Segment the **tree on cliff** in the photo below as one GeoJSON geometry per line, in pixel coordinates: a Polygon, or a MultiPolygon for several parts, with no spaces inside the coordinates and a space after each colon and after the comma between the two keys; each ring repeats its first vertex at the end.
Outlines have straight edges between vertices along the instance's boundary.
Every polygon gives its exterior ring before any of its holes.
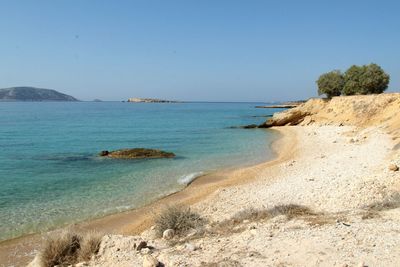
{"type": "Polygon", "coordinates": [[[387,88],[389,83],[390,77],[389,75],[385,73],[383,69],[377,64],[372,63],[368,65],[359,66],[353,65],[345,72],[344,77],[344,86],[341,94],[347,95],[364,94],[376,94],[383,93],[387,88]]]}
{"type": "Polygon", "coordinates": [[[321,75],[317,81],[318,89],[318,94],[320,95],[324,94],[329,98],[340,95],[343,89],[344,85],[344,78],[342,74],[339,70],[335,70],[321,75]]]}

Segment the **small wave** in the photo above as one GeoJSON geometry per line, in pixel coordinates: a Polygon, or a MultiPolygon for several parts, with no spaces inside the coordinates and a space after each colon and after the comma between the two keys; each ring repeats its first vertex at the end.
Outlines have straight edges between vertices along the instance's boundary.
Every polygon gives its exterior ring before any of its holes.
{"type": "Polygon", "coordinates": [[[202,172],[194,172],[196,173],[191,173],[187,175],[185,175],[181,177],[178,179],[178,183],[181,184],[187,185],[191,183],[192,181],[201,176],[205,173],[202,172]]]}

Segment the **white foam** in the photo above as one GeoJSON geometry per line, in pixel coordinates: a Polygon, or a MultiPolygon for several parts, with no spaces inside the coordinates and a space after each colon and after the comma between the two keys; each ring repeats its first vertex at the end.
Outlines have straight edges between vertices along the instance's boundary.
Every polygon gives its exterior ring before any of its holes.
{"type": "Polygon", "coordinates": [[[191,173],[187,175],[185,175],[179,178],[178,181],[179,184],[183,184],[186,185],[190,183],[198,177],[203,175],[205,173],[201,172],[194,172],[196,173],[191,173]]]}

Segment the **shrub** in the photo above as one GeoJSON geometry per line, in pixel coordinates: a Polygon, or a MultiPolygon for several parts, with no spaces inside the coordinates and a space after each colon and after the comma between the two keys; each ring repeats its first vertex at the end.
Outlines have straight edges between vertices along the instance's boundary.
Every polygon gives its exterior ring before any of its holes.
{"type": "Polygon", "coordinates": [[[81,236],[70,232],[66,231],[58,235],[52,236],[46,240],[40,255],[42,266],[46,267],[50,267],[58,265],[64,266],[65,265],[71,265],[77,262],[78,255],[78,251],[80,248],[81,236]]]}
{"type": "Polygon", "coordinates": [[[273,217],[281,215],[285,215],[290,219],[303,216],[309,216],[316,215],[311,209],[305,206],[294,204],[289,204],[285,205],[278,205],[268,210],[269,214],[273,217]]]}
{"type": "Polygon", "coordinates": [[[89,261],[93,255],[97,254],[99,250],[101,241],[103,234],[102,234],[98,232],[91,231],[91,232],[86,233],[81,241],[80,248],[78,251],[78,262],[89,261]]]}
{"type": "Polygon", "coordinates": [[[324,94],[329,98],[340,95],[343,89],[344,85],[344,78],[342,74],[339,70],[335,70],[321,75],[317,81],[318,89],[318,94],[320,95],[324,94]]]}
{"type": "Polygon", "coordinates": [[[387,88],[390,80],[390,76],[384,72],[382,68],[376,64],[372,63],[368,65],[359,66],[353,65],[345,72],[344,77],[344,85],[342,93],[345,95],[366,94],[378,94],[384,92],[387,88]]]}
{"type": "Polygon", "coordinates": [[[83,235],[71,232],[71,231],[66,230],[62,232],[46,239],[40,254],[40,259],[41,265],[45,267],[62,266],[67,266],[75,264],[81,261],[85,261],[90,260],[91,256],[98,252],[102,236],[98,233],[92,232],[83,235]]]}
{"type": "Polygon", "coordinates": [[[173,229],[177,235],[182,234],[186,232],[191,229],[194,229],[203,225],[204,225],[205,221],[200,215],[196,213],[191,211],[190,208],[185,208],[177,206],[171,206],[162,211],[160,215],[155,219],[156,228],[158,235],[162,236],[163,232],[168,229],[173,229]]]}

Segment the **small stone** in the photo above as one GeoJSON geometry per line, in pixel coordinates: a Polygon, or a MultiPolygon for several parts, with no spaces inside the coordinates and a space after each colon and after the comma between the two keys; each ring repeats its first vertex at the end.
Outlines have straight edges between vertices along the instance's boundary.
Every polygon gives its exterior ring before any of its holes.
{"type": "Polygon", "coordinates": [[[389,166],[389,170],[392,171],[399,171],[399,167],[395,164],[390,164],[389,166]]]}
{"type": "Polygon", "coordinates": [[[175,234],[175,231],[172,229],[168,229],[163,232],[163,237],[165,240],[169,240],[173,238],[175,234]]]}
{"type": "Polygon", "coordinates": [[[143,248],[143,250],[142,248],[140,252],[143,254],[150,254],[151,252],[150,248],[143,248]]]}
{"type": "Polygon", "coordinates": [[[143,258],[143,267],[156,267],[160,265],[158,260],[152,256],[150,255],[145,255],[143,258]]]}
{"type": "Polygon", "coordinates": [[[77,267],[83,267],[88,266],[90,265],[86,262],[80,262],[82,263],[78,263],[74,266],[77,267]]]}
{"type": "Polygon", "coordinates": [[[187,238],[191,237],[196,236],[196,234],[199,232],[195,229],[191,229],[186,235],[187,238]]]}
{"type": "Polygon", "coordinates": [[[137,247],[136,250],[138,251],[142,250],[142,249],[147,247],[147,242],[145,241],[141,241],[137,247]]]}
{"type": "Polygon", "coordinates": [[[185,249],[189,251],[195,251],[197,248],[192,244],[188,243],[186,244],[185,245],[185,249]]]}
{"type": "Polygon", "coordinates": [[[358,267],[368,267],[364,262],[360,262],[357,266],[358,267]]]}

